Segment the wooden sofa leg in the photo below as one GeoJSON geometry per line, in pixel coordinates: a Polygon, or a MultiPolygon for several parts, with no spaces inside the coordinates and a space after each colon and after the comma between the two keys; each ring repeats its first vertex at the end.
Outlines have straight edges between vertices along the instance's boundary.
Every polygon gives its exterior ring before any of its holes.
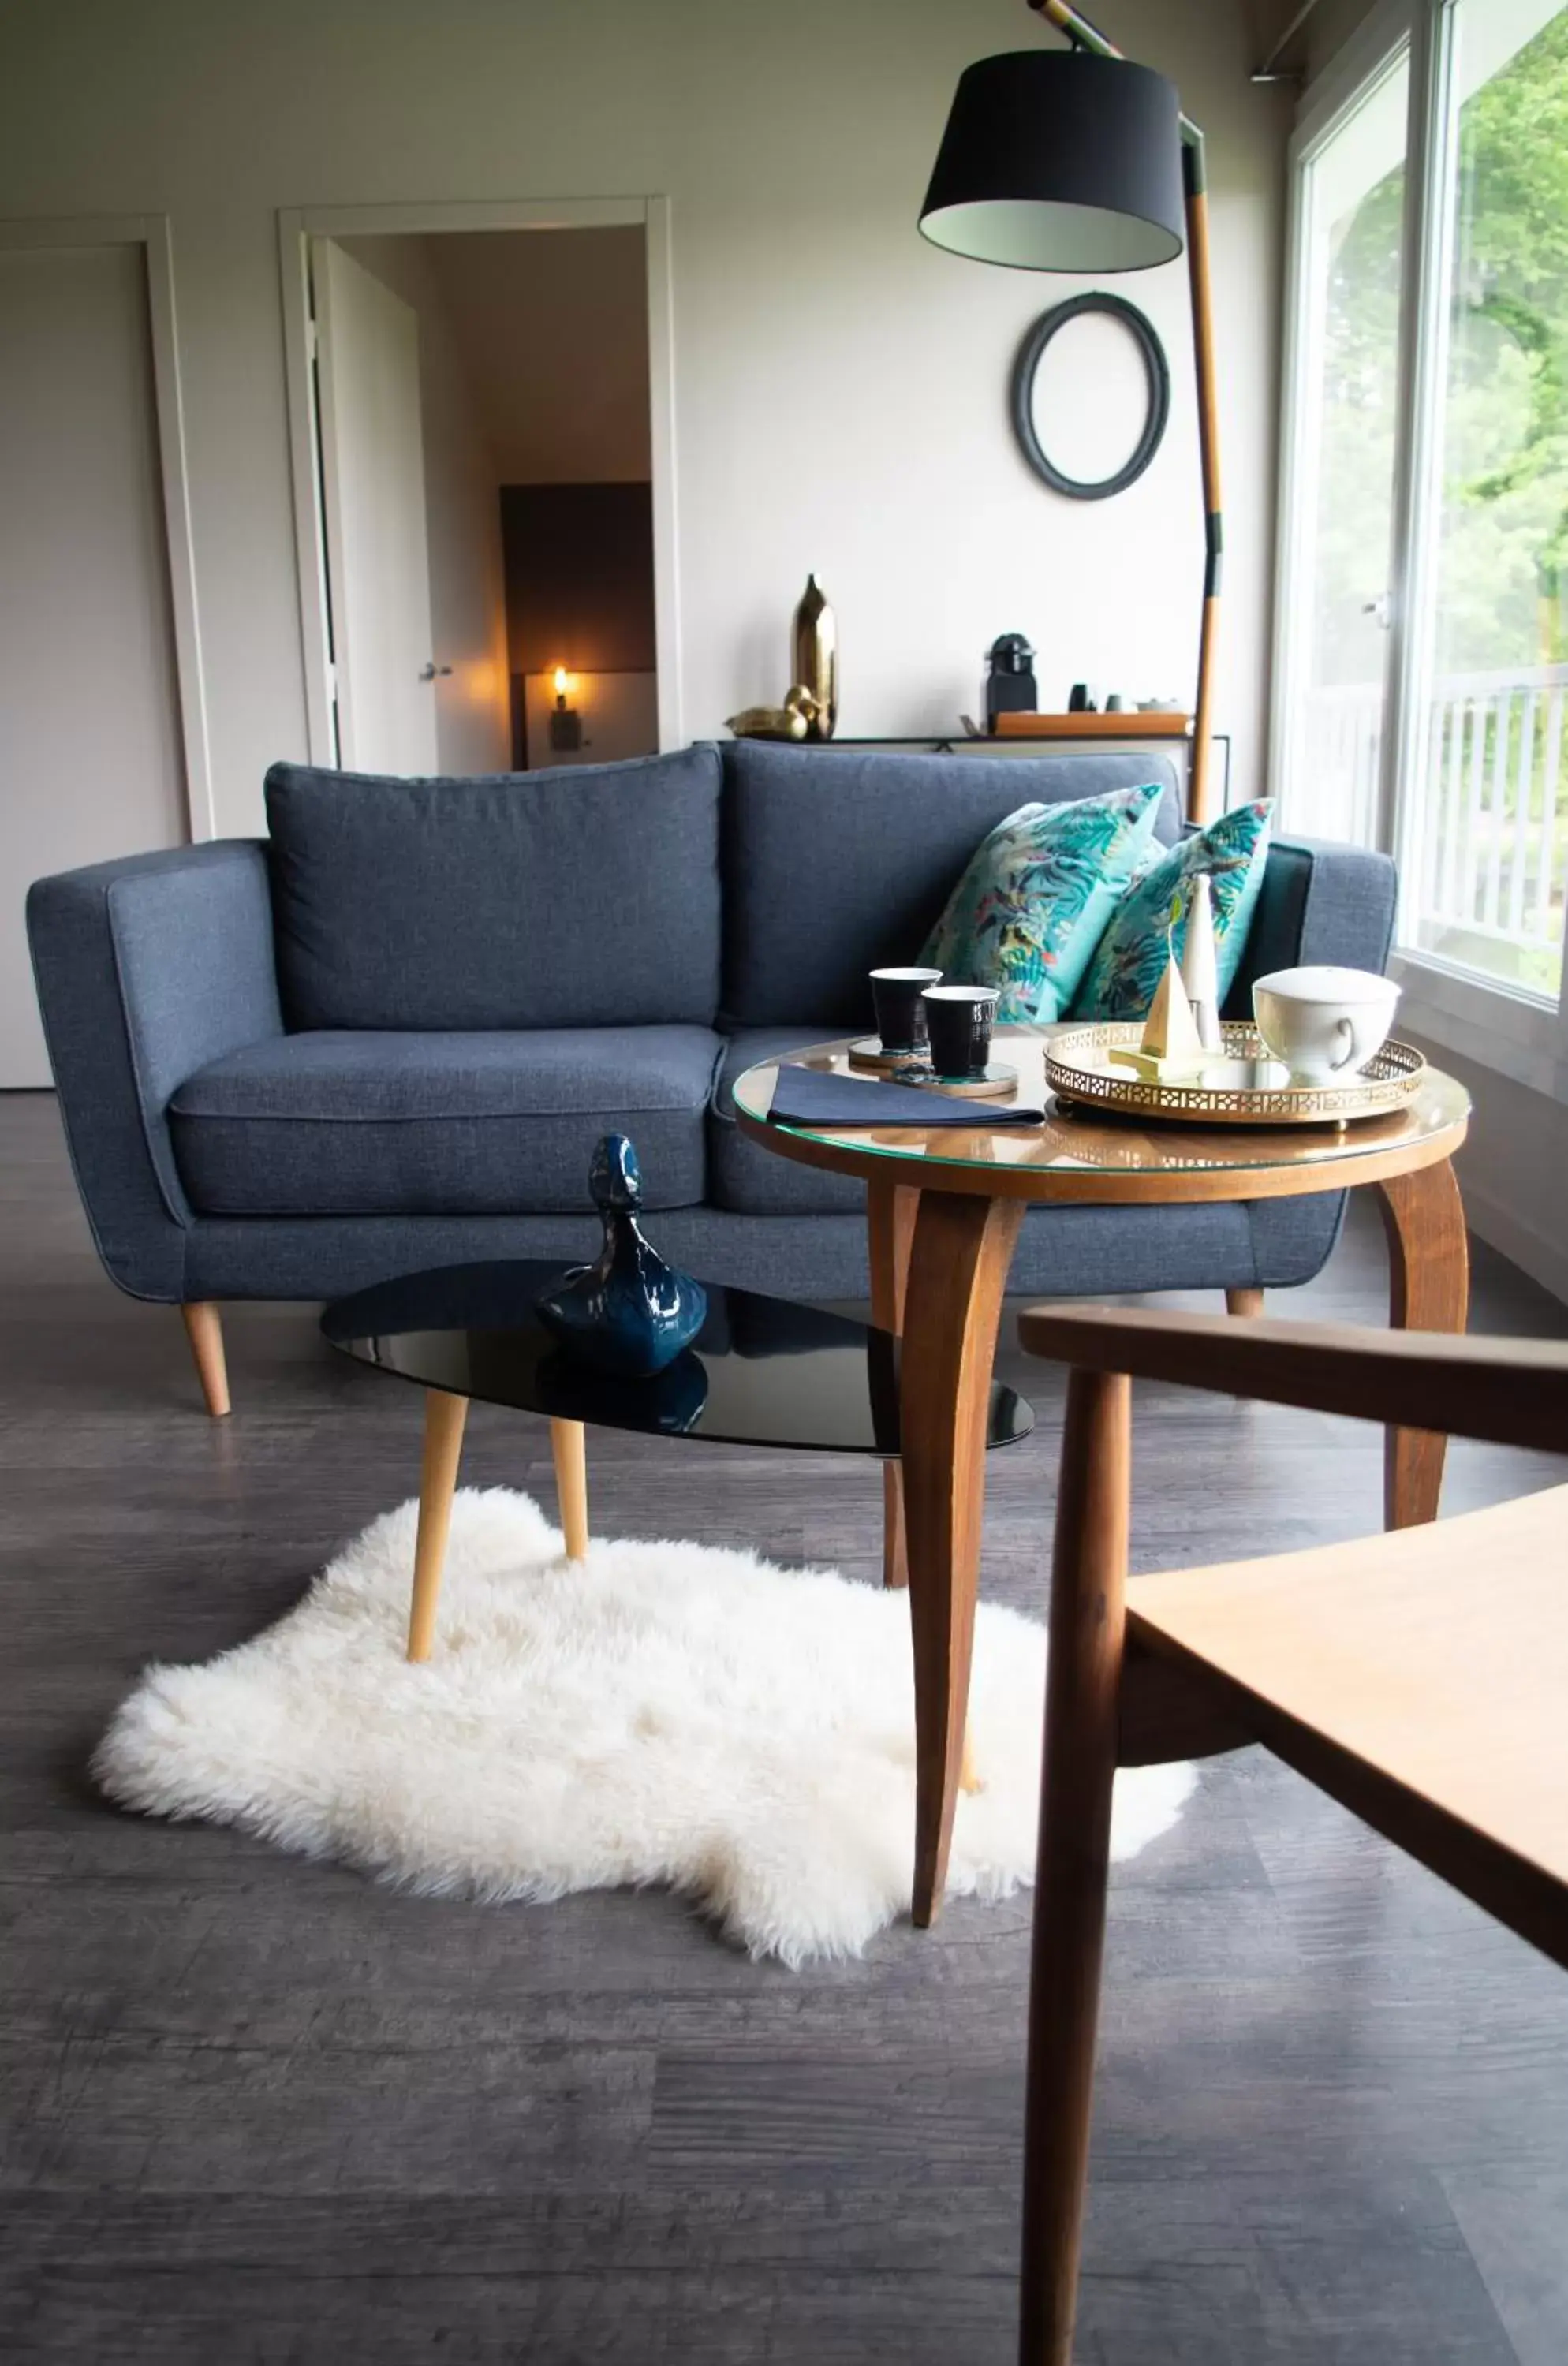
{"type": "Polygon", "coordinates": [[[220,1311],[213,1302],[188,1302],[182,1305],[181,1312],[209,1414],[215,1418],[229,1415],[231,1404],[220,1311]]]}
{"type": "Polygon", "coordinates": [[[585,1427],[581,1422],[552,1418],[549,1425],[558,1503],[567,1559],[576,1563],[587,1560],[589,1549],[585,1427]]]}

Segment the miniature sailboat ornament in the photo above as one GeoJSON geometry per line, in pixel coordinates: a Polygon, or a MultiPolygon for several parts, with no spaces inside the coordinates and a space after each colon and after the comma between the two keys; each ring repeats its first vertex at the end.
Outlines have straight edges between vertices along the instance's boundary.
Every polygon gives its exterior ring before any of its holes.
{"type": "Polygon", "coordinates": [[[1201,1059],[1204,1048],[1190,998],[1175,956],[1170,955],[1145,1024],[1141,1050],[1168,1065],[1193,1066],[1201,1059]]]}
{"type": "Polygon", "coordinates": [[[1217,1054],[1224,1049],[1218,1007],[1217,959],[1211,880],[1207,873],[1198,872],[1189,881],[1187,926],[1181,962],[1181,977],[1200,1041],[1205,1052],[1217,1054]]]}
{"type": "Polygon", "coordinates": [[[1195,1076],[1208,1056],[1174,951],[1171,936],[1183,907],[1180,889],[1173,896],[1168,921],[1168,959],[1145,1020],[1139,1046],[1114,1048],[1106,1054],[1111,1064],[1128,1068],[1144,1079],[1157,1082],[1184,1082],[1195,1076]]]}

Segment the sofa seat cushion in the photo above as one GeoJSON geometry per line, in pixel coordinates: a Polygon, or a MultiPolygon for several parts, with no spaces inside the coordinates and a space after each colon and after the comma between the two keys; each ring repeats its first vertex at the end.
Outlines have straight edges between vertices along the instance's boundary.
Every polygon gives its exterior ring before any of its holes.
{"type": "Polygon", "coordinates": [[[730,1037],[713,1088],[708,1143],[709,1197],[714,1206],[739,1213],[758,1215],[805,1215],[864,1211],[864,1187],[856,1179],[796,1163],[763,1147],[741,1132],[734,1114],[732,1086],[747,1068],[829,1040],[830,1030],[797,1027],[739,1029],[730,1037]]]}
{"type": "Polygon", "coordinates": [[[594,1143],[604,1131],[626,1131],[637,1144],[649,1209],[693,1206],[704,1200],[705,1115],[722,1042],[709,1030],[693,1025],[468,1033],[325,1031],[274,1037],[216,1061],[177,1089],[168,1110],[176,1158],[190,1203],[203,1214],[226,1216],[558,1213],[590,1210],[588,1167],[594,1143]]]}

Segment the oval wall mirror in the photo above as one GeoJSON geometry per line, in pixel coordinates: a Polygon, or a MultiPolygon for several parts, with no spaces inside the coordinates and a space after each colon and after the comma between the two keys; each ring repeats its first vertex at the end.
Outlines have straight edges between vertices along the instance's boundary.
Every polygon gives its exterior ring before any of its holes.
{"type": "Polygon", "coordinates": [[[1146,315],[1125,299],[1107,292],[1092,291],[1066,299],[1036,320],[1018,350],[1010,396],[1015,434],[1030,466],[1052,490],[1076,500],[1099,500],[1125,490],[1147,469],[1164,436],[1169,410],[1169,368],[1159,336],[1146,315]],[[1057,345],[1061,332],[1077,321],[1099,328],[1102,321],[1120,344],[1130,339],[1130,390],[1123,386],[1112,355],[1076,336],[1057,345]],[[1061,456],[1054,459],[1045,446],[1050,434],[1061,456]],[[1087,461],[1100,473],[1078,473],[1087,461]],[[1071,366],[1081,359],[1090,366],[1080,372],[1071,366]]]}

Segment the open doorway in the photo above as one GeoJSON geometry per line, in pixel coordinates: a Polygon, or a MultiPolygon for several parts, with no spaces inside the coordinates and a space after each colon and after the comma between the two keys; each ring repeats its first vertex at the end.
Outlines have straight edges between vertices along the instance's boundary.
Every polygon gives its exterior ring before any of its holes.
{"type": "Polygon", "coordinates": [[[471,773],[647,754],[670,738],[674,658],[669,601],[655,597],[662,565],[658,522],[668,512],[668,403],[659,400],[660,314],[646,220],[518,227],[410,226],[400,208],[385,223],[363,214],[285,226],[285,269],[295,248],[310,326],[303,345],[309,501],[297,498],[314,757],[364,772],[471,773]]]}

